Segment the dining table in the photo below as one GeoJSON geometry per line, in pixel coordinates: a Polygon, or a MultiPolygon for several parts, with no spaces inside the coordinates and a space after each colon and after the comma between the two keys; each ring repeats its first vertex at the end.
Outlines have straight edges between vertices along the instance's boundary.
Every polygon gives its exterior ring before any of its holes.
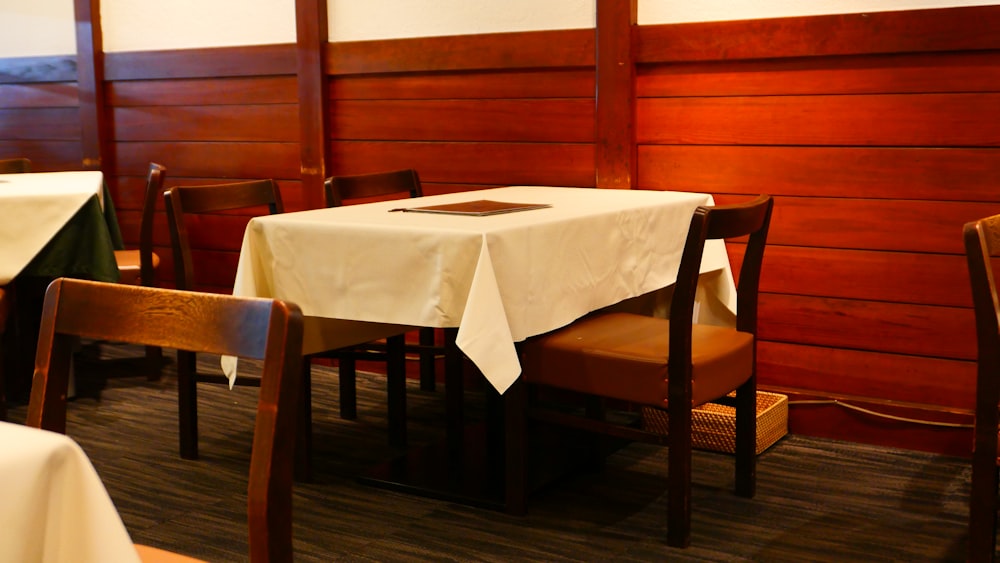
{"type": "Polygon", "coordinates": [[[0,422],[0,495],[0,563],[42,562],[47,563],[75,563],[138,562],[139,558],[122,520],[90,460],[77,443],[65,435],[7,422],[0,422]]]}
{"type": "Polygon", "coordinates": [[[0,174],[0,286],[12,286],[15,296],[15,309],[10,322],[16,323],[17,330],[11,331],[19,341],[12,342],[13,336],[9,334],[4,345],[10,357],[7,381],[8,396],[16,399],[25,396],[30,380],[42,300],[47,283],[58,277],[70,277],[115,283],[121,278],[113,251],[124,248],[114,206],[101,171],[64,171],[11,174],[0,174]]]}
{"type": "MultiPolygon", "coordinates": [[[[256,217],[248,222],[242,244],[233,291],[235,295],[275,298],[297,303],[305,315],[304,355],[359,343],[421,327],[437,327],[452,335],[454,347],[478,369],[491,389],[501,396],[521,375],[517,343],[566,325],[588,313],[662,294],[675,282],[688,227],[696,207],[714,205],[713,196],[704,193],[541,186],[511,186],[256,217]]],[[[704,252],[698,314],[715,322],[733,322],[736,292],[724,241],[709,241],[704,252]]],[[[451,445],[464,442],[460,377],[446,367],[447,429],[451,445]]],[[[223,358],[223,370],[232,378],[239,377],[234,358],[223,358]]],[[[668,305],[653,298],[642,306],[665,312],[668,305]]]]}

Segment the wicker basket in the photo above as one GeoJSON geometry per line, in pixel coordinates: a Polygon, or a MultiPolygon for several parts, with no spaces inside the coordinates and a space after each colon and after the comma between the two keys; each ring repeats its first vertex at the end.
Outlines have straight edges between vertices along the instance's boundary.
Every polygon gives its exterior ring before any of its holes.
{"type": "MultiPolygon", "coordinates": [[[[724,404],[707,403],[692,410],[692,444],[694,448],[720,452],[735,453],[735,408],[724,404]]],[[[787,396],[779,394],[759,391],[757,395],[757,430],[756,453],[760,454],[788,432],[788,407],[787,396]]],[[[665,434],[668,432],[668,417],[666,411],[646,407],[642,409],[642,427],[649,431],[665,434]]]]}

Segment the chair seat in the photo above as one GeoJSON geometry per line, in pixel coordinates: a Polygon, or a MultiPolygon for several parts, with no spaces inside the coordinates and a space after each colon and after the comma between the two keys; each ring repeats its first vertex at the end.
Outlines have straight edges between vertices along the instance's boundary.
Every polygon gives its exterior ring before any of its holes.
{"type": "MultiPolygon", "coordinates": [[[[132,285],[141,285],[141,271],[140,250],[118,250],[114,252],[115,257],[121,276],[120,283],[132,285]]],[[[158,268],[160,261],[159,256],[154,252],[152,255],[152,264],[154,269],[158,268]]]]}
{"type": "Polygon", "coordinates": [[[135,547],[139,555],[140,559],[143,563],[206,563],[202,560],[193,558],[183,555],[144,545],[136,544],[135,547]]]}
{"type": "MultiPolygon", "coordinates": [[[[662,408],[666,406],[667,393],[670,320],[627,313],[606,313],[581,319],[564,328],[527,341],[523,349],[523,377],[530,383],[550,386],[662,408]]],[[[749,379],[754,369],[753,335],[730,328],[696,324],[692,328],[692,407],[719,398],[749,379]]]]}

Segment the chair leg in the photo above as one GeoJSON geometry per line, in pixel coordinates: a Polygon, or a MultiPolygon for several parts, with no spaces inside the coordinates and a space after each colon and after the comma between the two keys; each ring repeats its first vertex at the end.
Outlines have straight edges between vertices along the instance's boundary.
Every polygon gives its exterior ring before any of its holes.
{"type": "Polygon", "coordinates": [[[436,355],[433,347],[436,345],[435,328],[421,328],[418,332],[421,349],[419,354],[420,374],[420,389],[423,391],[435,391],[436,385],[436,355]]]}
{"type": "Polygon", "coordinates": [[[668,448],[668,546],[686,548],[690,543],[691,513],[690,509],[691,487],[691,459],[692,449],[691,426],[691,406],[689,401],[669,401],[668,406],[669,427],[668,448]]]}
{"type": "Polygon", "coordinates": [[[196,354],[192,352],[178,350],[177,355],[178,390],[179,410],[180,454],[183,459],[198,459],[197,389],[196,354]]]}
{"type": "Polygon", "coordinates": [[[311,410],[311,358],[307,357],[302,361],[301,384],[296,425],[296,444],[295,477],[296,481],[303,483],[311,482],[312,478],[311,468],[312,454],[312,436],[313,432],[311,410]]]}
{"type": "Polygon", "coordinates": [[[527,433],[527,384],[519,377],[507,390],[502,397],[504,407],[505,455],[505,507],[508,514],[519,516],[526,514],[527,497],[529,493],[527,471],[528,456],[527,433]]]}
{"type": "Polygon", "coordinates": [[[997,505],[998,469],[996,459],[996,450],[988,448],[984,452],[978,449],[980,444],[977,444],[977,450],[973,454],[970,500],[968,559],[970,563],[994,562],[996,546],[997,505]]]}
{"type": "Polygon", "coordinates": [[[147,375],[147,381],[159,381],[161,377],[163,364],[163,355],[161,347],[153,346],[145,346],[145,356],[148,370],[147,375]]]}
{"type": "Polygon", "coordinates": [[[751,498],[755,495],[756,483],[756,385],[755,376],[751,376],[749,380],[737,389],[736,402],[735,471],[735,493],[739,496],[751,498]]]}
{"type": "Polygon", "coordinates": [[[407,442],[406,413],[406,384],[405,361],[405,335],[397,335],[386,338],[387,350],[387,391],[388,413],[389,444],[394,447],[405,447],[407,442]]]}
{"type": "Polygon", "coordinates": [[[346,351],[338,355],[339,390],[340,396],[340,418],[347,420],[353,420],[357,418],[356,394],[356,365],[355,360],[350,351],[346,351]]]}

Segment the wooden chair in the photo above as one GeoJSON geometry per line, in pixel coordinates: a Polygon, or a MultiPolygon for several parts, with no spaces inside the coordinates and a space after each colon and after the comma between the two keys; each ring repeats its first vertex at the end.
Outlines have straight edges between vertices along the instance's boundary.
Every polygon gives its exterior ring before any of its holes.
{"type": "MultiPolygon", "coordinates": [[[[423,193],[417,170],[405,169],[395,171],[346,176],[332,176],[325,181],[325,198],[328,207],[336,207],[353,202],[422,197],[423,193]]],[[[379,341],[335,351],[321,355],[337,358],[341,393],[340,411],[342,419],[356,419],[356,399],[355,388],[357,360],[389,361],[385,342],[379,341]]],[[[444,346],[435,345],[435,328],[423,328],[418,330],[418,344],[404,344],[405,352],[416,355],[420,364],[420,385],[422,390],[433,391],[436,386],[435,362],[438,356],[444,354],[444,346]]],[[[398,437],[393,442],[401,441],[398,437]]]]}
{"type": "MultiPolygon", "coordinates": [[[[268,209],[270,213],[282,213],[284,209],[277,185],[271,180],[255,180],[233,183],[203,186],[173,186],[164,195],[171,239],[175,272],[176,289],[192,291],[196,289],[191,245],[187,221],[189,215],[259,207],[268,209]]],[[[230,384],[223,374],[207,374],[197,372],[195,351],[181,348],[177,354],[180,446],[181,457],[187,459],[198,459],[198,448],[197,383],[230,384]]],[[[311,432],[309,414],[307,409],[300,420],[299,433],[311,432]]],[[[260,385],[260,379],[241,375],[235,382],[241,385],[260,385]]],[[[303,381],[303,400],[309,401],[308,381],[303,381]]]]}
{"type": "Polygon", "coordinates": [[[12,158],[10,159],[0,159],[0,174],[31,173],[31,161],[26,158],[12,158]]]}
{"type": "Polygon", "coordinates": [[[978,348],[974,435],[970,502],[968,560],[972,562],[995,561],[998,500],[998,445],[1000,425],[1000,326],[1000,301],[994,276],[995,261],[993,257],[1000,251],[1000,214],[964,224],[963,234],[974,307],[978,348]]]}
{"type": "MultiPolygon", "coordinates": [[[[599,313],[586,316],[563,328],[526,341],[523,346],[522,375],[510,400],[525,402],[526,384],[569,390],[588,396],[665,410],[669,421],[669,437],[613,422],[592,401],[582,416],[532,402],[527,415],[534,420],[576,427],[629,440],[647,441],[668,445],[668,545],[685,548],[690,542],[691,458],[692,448],[691,424],[692,408],[736,391],[736,494],[752,498],[755,492],[756,400],[755,365],[758,285],[773,202],[769,196],[762,196],[746,204],[697,208],[690,223],[671,304],[669,320],[627,313],[599,313]],[[749,235],[739,277],[736,328],[692,324],[699,269],[706,240],[738,237],[749,235]]],[[[528,490],[526,478],[526,423],[509,424],[508,473],[508,509],[522,512],[528,490]]]]}
{"type": "MultiPolygon", "coordinates": [[[[66,431],[66,397],[73,342],[78,338],[118,341],[258,359],[263,361],[262,381],[257,410],[249,472],[248,511],[250,560],[254,562],[292,562],[292,475],[294,436],[301,358],[302,318],[298,306],[279,301],[67,279],[54,280],[47,291],[26,425],[62,433],[66,431]],[[115,311],[114,315],[98,314],[94,311],[115,311]]],[[[136,546],[143,561],[188,561],[186,557],[145,546],[136,546]]]]}
{"type": "MultiPolygon", "coordinates": [[[[140,227],[139,248],[135,249],[115,251],[115,257],[121,276],[120,283],[153,287],[156,282],[156,273],[160,263],[160,258],[153,250],[153,225],[156,201],[161,197],[166,170],[161,164],[150,163],[148,167],[140,227]]],[[[149,365],[148,380],[158,380],[163,361],[162,348],[149,346],[144,351],[149,365]]]]}

